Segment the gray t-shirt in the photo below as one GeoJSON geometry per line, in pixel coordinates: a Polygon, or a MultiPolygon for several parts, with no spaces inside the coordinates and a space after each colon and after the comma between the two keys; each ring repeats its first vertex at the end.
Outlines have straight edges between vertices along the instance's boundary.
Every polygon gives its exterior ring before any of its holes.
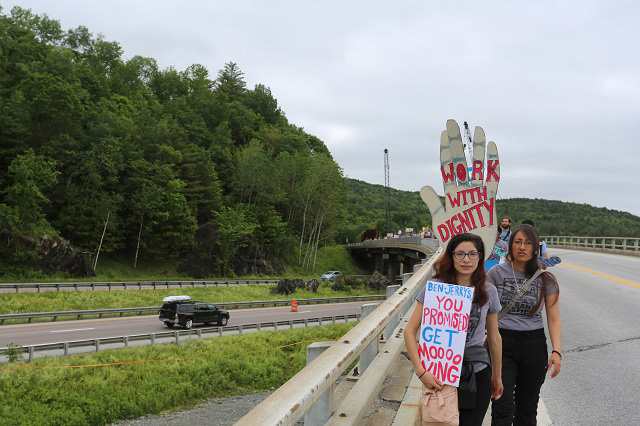
{"type": "MultiPolygon", "coordinates": [[[[540,307],[532,317],[527,316],[534,309],[538,302],[540,294],[541,282],[541,277],[538,278],[532,282],[527,291],[522,297],[503,318],[499,320],[499,324],[500,328],[517,331],[526,331],[544,328],[544,325],[541,312],[544,305],[544,299],[540,307]]],[[[526,277],[524,273],[512,268],[511,262],[507,262],[495,266],[487,273],[487,279],[495,285],[499,294],[500,302],[502,306],[507,306],[514,297],[519,287],[526,281],[526,277]]],[[[545,297],[553,294],[558,293],[558,285],[554,278],[548,273],[545,293],[545,297]]]]}
{"type": "MultiPolygon", "coordinates": [[[[491,282],[486,282],[485,287],[488,294],[488,301],[481,307],[475,304],[472,304],[469,318],[469,322],[466,339],[465,347],[483,345],[484,341],[486,326],[486,321],[487,313],[496,314],[502,309],[496,288],[491,282]]],[[[478,372],[487,367],[485,363],[473,363],[474,367],[474,371],[478,372]]],[[[417,296],[416,299],[419,303],[424,303],[425,291],[424,287],[417,296]]],[[[439,282],[443,282],[437,278],[430,281],[439,282]]]]}

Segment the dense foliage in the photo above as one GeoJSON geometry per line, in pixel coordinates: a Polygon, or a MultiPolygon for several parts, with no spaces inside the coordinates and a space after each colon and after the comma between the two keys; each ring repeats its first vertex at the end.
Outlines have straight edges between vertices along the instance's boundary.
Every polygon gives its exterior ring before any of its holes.
{"type": "MultiPolygon", "coordinates": [[[[506,215],[511,217],[516,225],[524,219],[532,219],[541,235],[609,236],[640,237],[640,217],[625,212],[576,203],[539,199],[514,198],[497,200],[497,214],[499,220],[506,215]]],[[[377,229],[383,232],[385,228],[385,187],[381,186],[346,178],[348,191],[347,198],[348,202],[345,212],[345,225],[339,237],[355,241],[365,229],[377,229]]],[[[408,227],[418,229],[424,226],[431,226],[431,217],[427,208],[417,192],[390,189],[391,230],[397,231],[408,227]]]]}
{"type": "Polygon", "coordinates": [[[52,357],[36,359],[26,368],[19,364],[0,371],[0,387],[5,403],[0,405],[0,425],[99,425],[110,424],[120,419],[131,419],[172,409],[190,407],[212,397],[227,397],[239,394],[269,391],[282,385],[306,365],[306,347],[313,341],[323,341],[339,338],[351,329],[355,323],[346,323],[320,327],[272,332],[263,332],[183,342],[178,345],[156,345],[65,357],[52,357]],[[67,367],[93,365],[79,368],[67,367]]]}
{"type": "Polygon", "coordinates": [[[188,258],[193,262],[184,268],[200,275],[233,273],[231,259],[242,249],[245,257],[276,258],[297,248],[297,263],[311,267],[321,242],[332,240],[344,203],[343,175],[322,141],[289,122],[268,87],[260,84],[249,90],[236,63],[227,63],[214,79],[203,65],[195,64],[180,72],[173,68],[159,69],[154,59],[137,56],[125,61],[119,44],[91,34],[85,26],[63,31],[59,22],[15,6],[8,15],[0,9],[0,238],[0,256],[16,269],[30,263],[24,242],[43,237],[63,237],[91,255],[94,268],[102,252],[126,258],[134,266],[140,259],[188,258]]]}

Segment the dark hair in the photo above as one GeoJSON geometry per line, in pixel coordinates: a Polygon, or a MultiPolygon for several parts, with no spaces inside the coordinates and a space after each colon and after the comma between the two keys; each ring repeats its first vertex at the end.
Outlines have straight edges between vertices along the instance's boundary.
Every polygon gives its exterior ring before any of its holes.
{"type": "Polygon", "coordinates": [[[479,306],[483,306],[488,300],[488,295],[485,286],[486,278],[486,274],[483,261],[484,257],[484,244],[482,238],[474,234],[468,233],[463,233],[455,236],[450,240],[443,255],[434,263],[434,273],[432,278],[438,278],[447,283],[455,284],[456,280],[457,272],[454,265],[453,253],[459,244],[469,241],[473,243],[480,254],[476,270],[472,273],[471,282],[474,288],[474,294],[473,303],[479,306]]]}
{"type": "Polygon", "coordinates": [[[522,224],[527,225],[529,225],[533,227],[535,226],[533,221],[529,219],[524,219],[522,222],[522,224]]]}
{"type": "MultiPolygon", "coordinates": [[[[540,239],[538,233],[532,225],[528,224],[522,224],[513,230],[512,236],[509,242],[509,246],[508,250],[507,259],[512,262],[514,258],[513,253],[513,248],[514,242],[518,233],[521,233],[532,242],[533,256],[525,265],[525,270],[524,272],[527,279],[533,276],[539,267],[538,260],[538,248],[540,244],[540,239]]],[[[528,317],[532,317],[539,308],[544,300],[547,282],[550,281],[554,282],[558,288],[558,295],[559,293],[559,287],[555,276],[549,272],[545,272],[541,274],[541,288],[539,300],[533,310],[528,313],[528,317]]]]}
{"type": "Polygon", "coordinates": [[[509,220],[509,223],[512,223],[512,219],[508,216],[504,216],[502,219],[502,220],[507,219],[509,220]]]}

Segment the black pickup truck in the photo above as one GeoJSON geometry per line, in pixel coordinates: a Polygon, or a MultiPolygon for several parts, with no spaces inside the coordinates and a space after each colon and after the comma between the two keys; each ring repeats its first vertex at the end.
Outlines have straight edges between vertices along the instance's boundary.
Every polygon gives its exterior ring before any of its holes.
{"type": "Polygon", "coordinates": [[[184,295],[175,297],[169,297],[162,300],[165,302],[159,312],[159,319],[164,322],[167,327],[172,327],[177,324],[186,329],[191,329],[194,323],[203,323],[207,325],[213,323],[222,326],[226,325],[230,316],[228,311],[220,308],[211,303],[206,303],[194,301],[190,299],[184,299],[184,295]]]}

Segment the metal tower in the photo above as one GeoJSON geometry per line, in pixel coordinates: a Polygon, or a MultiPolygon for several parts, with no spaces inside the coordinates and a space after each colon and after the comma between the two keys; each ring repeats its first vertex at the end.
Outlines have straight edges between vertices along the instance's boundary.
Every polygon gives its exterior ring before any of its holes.
{"type": "Polygon", "coordinates": [[[389,175],[389,166],[388,153],[388,149],[384,148],[384,159],[385,181],[386,208],[386,231],[387,233],[391,231],[390,224],[390,198],[389,175]]]}

